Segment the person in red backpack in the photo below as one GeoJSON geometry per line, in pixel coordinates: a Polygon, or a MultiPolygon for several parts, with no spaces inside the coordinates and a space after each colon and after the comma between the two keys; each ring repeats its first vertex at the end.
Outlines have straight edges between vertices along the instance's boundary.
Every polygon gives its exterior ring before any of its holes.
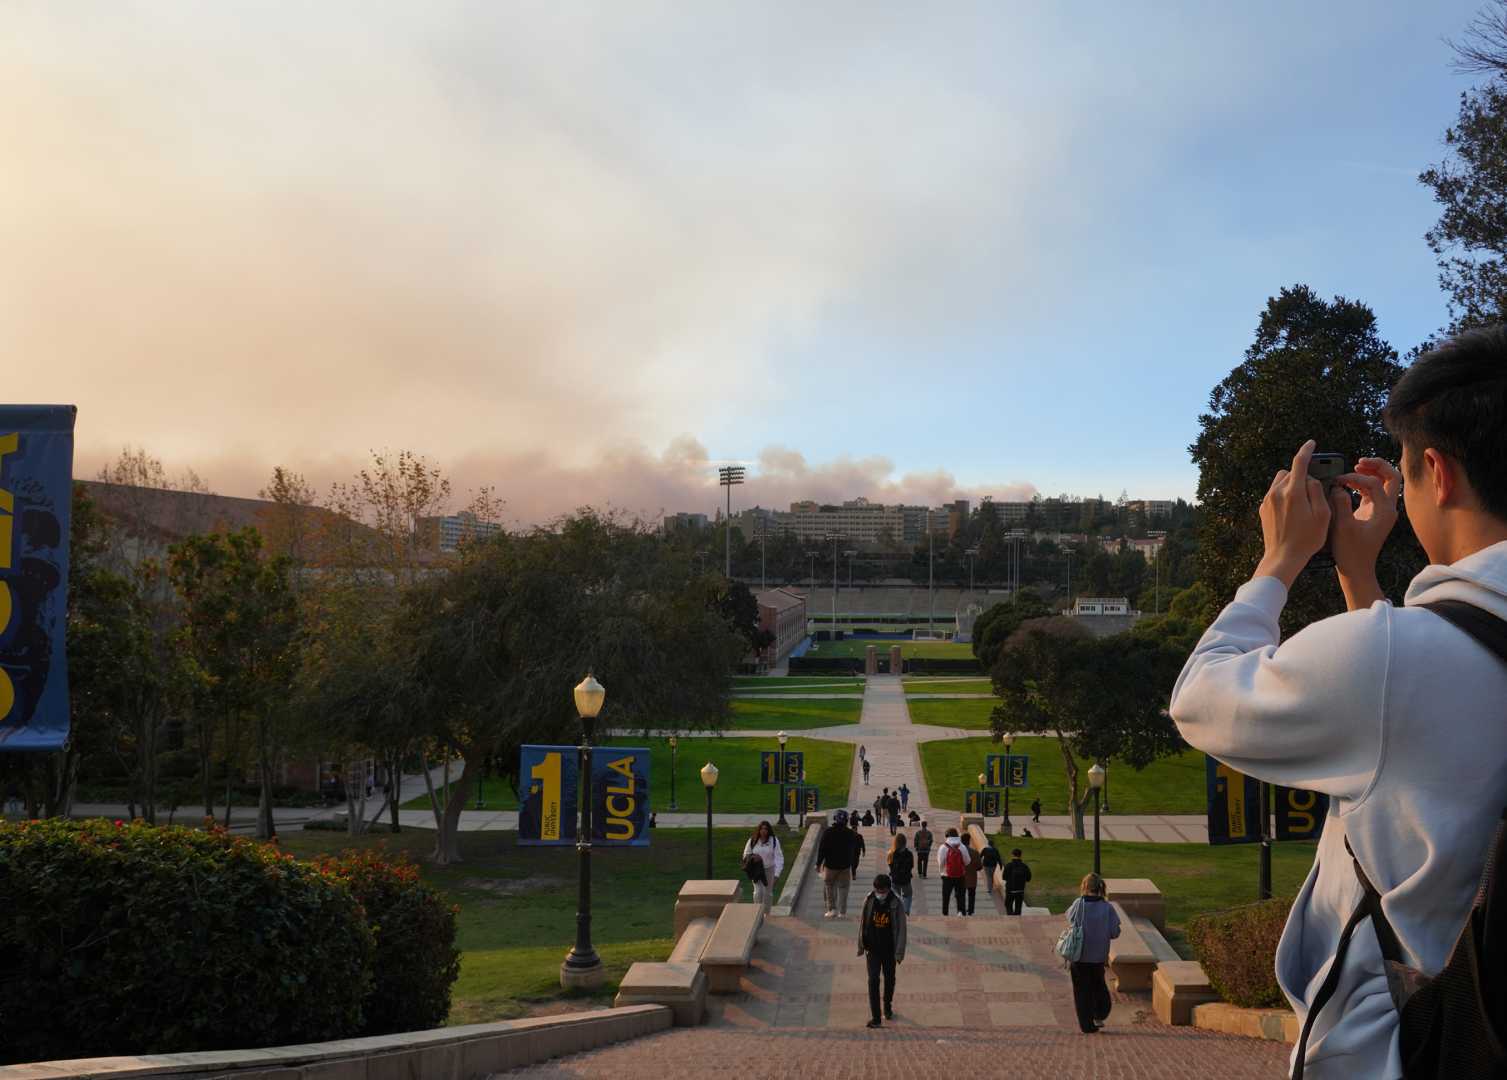
{"type": "Polygon", "coordinates": [[[947,828],[943,843],[938,850],[937,863],[942,880],[942,915],[947,916],[950,899],[955,898],[959,916],[966,914],[965,882],[970,860],[968,854],[963,847],[957,828],[947,828]]]}

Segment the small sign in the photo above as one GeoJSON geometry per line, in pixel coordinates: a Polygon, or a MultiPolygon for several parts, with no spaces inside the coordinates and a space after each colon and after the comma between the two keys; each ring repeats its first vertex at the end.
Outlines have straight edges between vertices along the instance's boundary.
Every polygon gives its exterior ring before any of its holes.
{"type": "Polygon", "coordinates": [[[804,777],[804,753],[799,751],[783,751],[784,764],[783,783],[799,785],[804,777]]]}
{"type": "Polygon", "coordinates": [[[1260,840],[1260,782],[1239,772],[1209,756],[1206,760],[1206,774],[1209,841],[1210,845],[1256,842],[1260,840]]]}
{"type": "Polygon", "coordinates": [[[526,745],[521,748],[519,777],[524,790],[519,812],[518,843],[522,845],[562,846],[575,844],[578,823],[577,778],[579,768],[577,748],[568,746],[526,745]]]}
{"type": "Polygon", "coordinates": [[[766,784],[784,783],[779,764],[779,751],[761,751],[761,783],[766,784]]]}
{"type": "Polygon", "coordinates": [[[820,794],[818,786],[783,786],[781,793],[782,805],[786,814],[799,816],[804,813],[814,813],[820,810],[820,794]]]}
{"type": "Polygon", "coordinates": [[[992,755],[986,755],[986,786],[994,788],[1007,787],[1019,788],[1027,786],[1029,757],[1025,755],[992,755]]]}
{"type": "Polygon", "coordinates": [[[1000,808],[1001,796],[999,790],[984,790],[983,795],[983,813],[985,817],[997,816],[1001,814],[1000,808]]]}
{"type": "Polygon", "coordinates": [[[984,790],[973,789],[965,791],[965,801],[964,814],[979,815],[984,814],[984,790]]]}
{"type": "Polygon", "coordinates": [[[1322,831],[1329,807],[1329,796],[1317,792],[1276,786],[1275,790],[1276,840],[1316,840],[1322,831]]]}
{"type": "MultiPolygon", "coordinates": [[[[579,820],[579,749],[571,746],[527,745],[521,748],[519,777],[525,791],[519,809],[518,844],[537,846],[564,846],[576,843],[579,820]]],[[[592,805],[591,840],[594,846],[648,846],[650,751],[646,748],[609,746],[592,748],[592,805]]]]}

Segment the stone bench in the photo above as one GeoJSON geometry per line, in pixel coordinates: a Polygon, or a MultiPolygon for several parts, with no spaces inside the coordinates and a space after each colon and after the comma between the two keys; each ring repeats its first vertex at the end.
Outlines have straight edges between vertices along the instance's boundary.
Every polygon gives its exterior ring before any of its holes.
{"type": "Polygon", "coordinates": [[[1161,933],[1165,933],[1165,901],[1160,891],[1150,879],[1110,878],[1106,880],[1106,898],[1117,903],[1129,914],[1149,919],[1161,933]]]}
{"type": "Polygon", "coordinates": [[[1301,1026],[1292,1010],[1275,1008],[1244,1008],[1223,1002],[1211,1002],[1195,1006],[1192,1011],[1192,1025],[1197,1028],[1217,1032],[1286,1043],[1290,1045],[1297,1043],[1301,1026]]]}
{"type": "Polygon", "coordinates": [[[674,909],[674,936],[677,941],[691,921],[700,918],[717,919],[726,905],[738,901],[742,882],[737,879],[715,880],[698,879],[686,881],[679,892],[674,909]]]}
{"type": "Polygon", "coordinates": [[[761,905],[734,902],[724,908],[701,953],[700,962],[702,970],[707,976],[709,992],[719,994],[735,993],[739,990],[742,975],[749,965],[763,917],[761,905]]]}
{"type": "Polygon", "coordinates": [[[1219,1000],[1199,963],[1192,961],[1169,961],[1160,964],[1152,977],[1152,992],[1153,1010],[1162,1023],[1173,1026],[1186,1026],[1191,1024],[1193,1011],[1196,1006],[1219,1000]]]}
{"type": "Polygon", "coordinates": [[[1158,968],[1158,957],[1134,921],[1118,902],[1112,905],[1119,916],[1121,929],[1119,937],[1110,941],[1108,967],[1113,989],[1122,992],[1145,991],[1151,987],[1153,974],[1158,968]]]}
{"type": "Polygon", "coordinates": [[[698,963],[670,962],[636,962],[630,966],[621,983],[614,1001],[616,1007],[652,1004],[670,1008],[675,1026],[697,1026],[703,1022],[709,981],[698,963]]]}
{"type": "Polygon", "coordinates": [[[1157,959],[1157,963],[1182,961],[1182,957],[1167,941],[1161,932],[1151,920],[1131,914],[1131,920],[1157,959]]]}
{"type": "Polygon", "coordinates": [[[678,940],[669,958],[670,963],[681,963],[698,964],[717,924],[717,920],[712,918],[698,918],[690,921],[678,940]]]}

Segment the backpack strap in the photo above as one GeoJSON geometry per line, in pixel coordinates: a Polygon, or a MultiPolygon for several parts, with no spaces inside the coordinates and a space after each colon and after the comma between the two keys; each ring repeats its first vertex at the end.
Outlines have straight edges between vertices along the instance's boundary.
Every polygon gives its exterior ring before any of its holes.
{"type": "MultiPolygon", "coordinates": [[[[1380,893],[1371,882],[1355,855],[1347,838],[1344,843],[1364,895],[1343,930],[1333,963],[1308,1012],[1299,1040],[1292,1078],[1302,1080],[1308,1041],[1315,1018],[1332,997],[1338,984],[1344,959],[1354,930],[1364,918],[1370,917],[1383,959],[1391,965],[1404,966],[1405,960],[1400,941],[1383,910],[1380,893]]],[[[1431,611],[1464,632],[1503,661],[1507,663],[1507,621],[1473,604],[1458,600],[1443,600],[1415,606],[1431,611]]],[[[1394,1002],[1401,1007],[1394,990],[1394,1002]]],[[[1388,974],[1389,990],[1393,980],[1388,974]]]]}

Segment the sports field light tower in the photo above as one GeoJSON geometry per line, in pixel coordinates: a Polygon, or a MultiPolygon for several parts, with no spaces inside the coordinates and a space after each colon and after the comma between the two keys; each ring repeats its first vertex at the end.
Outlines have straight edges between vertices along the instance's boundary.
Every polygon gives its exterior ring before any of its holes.
{"type": "Polygon", "coordinates": [[[969,560],[970,585],[969,586],[970,597],[974,591],[975,585],[975,560],[979,553],[979,548],[976,546],[966,549],[965,553],[969,560]]]}
{"type": "Polygon", "coordinates": [[[745,468],[741,466],[719,467],[719,485],[727,488],[727,509],[725,521],[726,553],[725,575],[730,579],[731,535],[731,486],[743,484],[745,480],[745,468]]]}
{"type": "Polygon", "coordinates": [[[837,607],[838,577],[838,542],[843,538],[840,534],[830,533],[824,538],[833,544],[833,580],[832,603],[832,614],[830,626],[832,640],[836,640],[836,633],[837,625],[836,621],[837,607]]]}

